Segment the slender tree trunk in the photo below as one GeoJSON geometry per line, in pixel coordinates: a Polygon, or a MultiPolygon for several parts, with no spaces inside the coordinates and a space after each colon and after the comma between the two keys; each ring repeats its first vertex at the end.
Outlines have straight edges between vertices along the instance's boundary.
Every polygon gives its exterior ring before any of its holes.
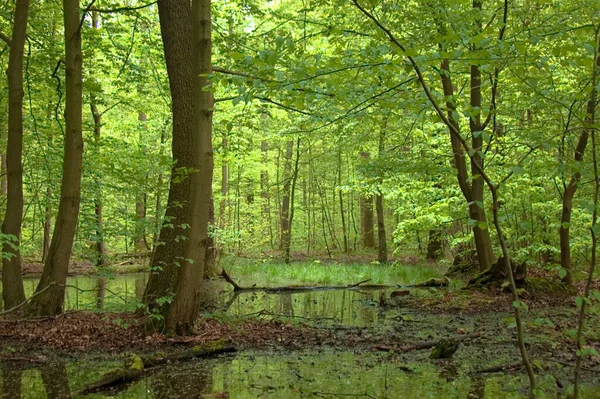
{"type": "MultiPolygon", "coordinates": [[[[563,281],[569,285],[573,285],[573,274],[571,261],[570,240],[570,227],[573,199],[581,178],[581,174],[578,164],[576,169],[564,191],[562,199],[562,205],[561,224],[559,229],[560,245],[560,254],[561,266],[567,273],[563,281]]],[[[574,155],[574,159],[576,163],[581,164],[588,141],[591,130],[594,129],[594,117],[597,98],[597,92],[596,85],[592,83],[592,86],[586,109],[586,115],[584,119],[584,129],[579,136],[574,155]]],[[[600,70],[600,57],[596,56],[593,64],[592,77],[592,82],[596,82],[597,78],[598,70],[600,70]]],[[[600,53],[600,43],[597,52],[600,53]]]]}
{"type": "MultiPolygon", "coordinates": [[[[157,182],[156,200],[155,209],[155,219],[156,217],[152,253],[154,254],[158,242],[160,238],[160,233],[162,222],[162,196],[163,178],[163,174],[159,172],[157,182]]],[[[166,140],[166,130],[169,123],[167,118],[164,127],[161,132],[160,143],[160,152],[161,158],[164,154],[164,144],[166,140]]]]}
{"type": "Polygon", "coordinates": [[[2,225],[2,232],[13,236],[15,241],[3,243],[2,250],[3,254],[2,259],[3,269],[2,276],[4,308],[11,308],[25,301],[25,296],[21,271],[20,244],[22,218],[23,214],[23,174],[22,159],[23,137],[23,58],[27,24],[29,12],[29,0],[17,0],[15,5],[14,24],[10,50],[8,72],[9,102],[8,137],[6,157],[7,185],[7,198],[6,213],[2,225]]]}
{"type": "MultiPolygon", "coordinates": [[[[383,195],[381,191],[381,187],[379,187],[375,200],[377,217],[378,237],[378,261],[382,264],[386,264],[388,260],[387,247],[386,234],[384,218],[383,195]]],[[[383,156],[385,145],[385,132],[387,121],[384,121],[379,139],[379,159],[383,156]]],[[[379,183],[381,186],[381,179],[379,183]]]]}
{"type": "MultiPolygon", "coordinates": [[[[373,197],[362,194],[359,199],[361,222],[361,230],[362,244],[364,248],[375,248],[374,228],[373,197]]],[[[365,159],[369,158],[369,152],[361,152],[360,155],[365,159]]]]}
{"type": "Polygon", "coordinates": [[[54,315],[62,313],[66,279],[79,212],[83,146],[82,133],[82,59],[81,50],[80,7],[79,0],[63,0],[64,11],[65,39],[66,98],[65,117],[66,122],[64,152],[63,173],[58,213],[50,247],[41,278],[36,290],[36,294],[26,307],[25,313],[31,316],[54,315]]]}
{"type": "MultiPolygon", "coordinates": [[[[102,182],[100,177],[95,177],[95,184],[96,194],[95,201],[96,237],[96,247],[97,253],[96,266],[105,266],[107,262],[107,254],[103,231],[103,216],[102,193],[102,182]]],[[[101,131],[101,115],[98,111],[94,95],[91,95],[91,110],[94,121],[94,141],[97,151],[100,147],[101,131]]],[[[94,20],[93,28],[97,28],[98,24],[97,20],[94,20]]]]}
{"type": "Polygon", "coordinates": [[[294,204],[295,193],[299,168],[300,146],[300,139],[298,137],[296,147],[296,157],[293,172],[291,179],[290,200],[290,211],[288,225],[288,233],[286,237],[285,246],[285,263],[288,264],[290,263],[290,255],[292,231],[292,226],[295,209],[294,204]]]}
{"type": "MultiPolygon", "coordinates": [[[[483,200],[483,187],[484,183],[482,179],[474,179],[470,184],[471,175],[479,174],[474,164],[484,165],[479,153],[475,155],[471,163],[472,170],[470,175],[467,169],[465,154],[460,142],[455,135],[451,134],[451,144],[459,186],[465,199],[468,203],[469,217],[476,222],[473,228],[474,239],[479,262],[480,270],[488,269],[492,264],[494,260],[493,248],[489,234],[483,200]]],[[[448,128],[460,133],[460,125],[455,118],[456,108],[451,98],[455,95],[450,73],[449,60],[443,60],[441,66],[441,77],[444,93],[447,99],[446,103],[448,119],[452,125],[448,128]]],[[[471,73],[471,106],[481,105],[480,86],[481,82],[479,70],[476,66],[472,66],[471,73]]],[[[471,118],[471,131],[480,128],[479,115],[475,118],[471,118]]],[[[473,148],[480,150],[482,146],[481,135],[473,139],[473,148]]]]}
{"type": "Polygon", "coordinates": [[[228,147],[227,135],[224,133],[222,141],[222,150],[223,156],[221,168],[221,200],[219,206],[219,227],[222,231],[225,229],[225,218],[227,206],[228,182],[228,161],[227,157],[228,147]]]}
{"type": "Polygon", "coordinates": [[[200,307],[200,293],[205,265],[210,204],[212,196],[213,157],[212,146],[212,118],[214,102],[212,92],[204,89],[209,86],[208,75],[212,72],[211,53],[212,49],[211,32],[211,0],[192,0],[193,28],[193,122],[192,141],[194,152],[194,164],[198,172],[192,174],[192,182],[190,216],[190,232],[185,254],[186,259],[183,263],[181,273],[175,288],[175,296],[165,320],[167,331],[183,334],[192,332],[200,307]]]}
{"type": "Polygon", "coordinates": [[[45,263],[48,254],[50,249],[51,237],[52,208],[52,191],[49,186],[46,191],[45,213],[43,227],[43,247],[42,262],[45,263]]]}
{"type": "Polygon", "coordinates": [[[286,144],[285,160],[283,176],[283,191],[281,205],[281,212],[280,221],[281,231],[280,250],[286,251],[285,250],[289,241],[290,229],[289,217],[290,213],[290,194],[292,175],[292,161],[294,142],[293,140],[289,140],[286,144]]]}
{"type": "Polygon", "coordinates": [[[378,261],[382,264],[386,264],[388,260],[387,249],[386,235],[384,218],[383,195],[379,191],[375,198],[377,218],[378,234],[378,261]]]}
{"type": "Polygon", "coordinates": [[[343,198],[343,193],[340,187],[342,186],[342,164],[341,147],[338,153],[338,182],[339,186],[337,191],[339,200],[341,221],[342,225],[343,238],[344,252],[347,253],[349,252],[348,241],[348,237],[346,224],[345,213],[343,198]]]}
{"type": "Polygon", "coordinates": [[[218,252],[214,235],[212,232],[214,232],[215,216],[214,198],[211,196],[209,208],[209,215],[208,222],[210,227],[209,232],[207,239],[207,245],[205,259],[204,279],[215,277],[219,274],[220,270],[218,268],[217,260],[218,256],[218,252]]]}

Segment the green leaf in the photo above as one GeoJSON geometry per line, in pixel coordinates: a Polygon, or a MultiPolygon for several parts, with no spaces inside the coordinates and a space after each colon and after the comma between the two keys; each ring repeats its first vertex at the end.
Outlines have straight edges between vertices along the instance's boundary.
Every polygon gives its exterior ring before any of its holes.
{"type": "Polygon", "coordinates": [[[525,169],[521,166],[517,165],[512,167],[512,170],[515,175],[520,175],[524,173],[525,171],[525,169]]]}
{"type": "Polygon", "coordinates": [[[583,45],[588,54],[593,56],[595,53],[595,49],[593,45],[589,43],[584,43],[584,45],[583,45]]]}

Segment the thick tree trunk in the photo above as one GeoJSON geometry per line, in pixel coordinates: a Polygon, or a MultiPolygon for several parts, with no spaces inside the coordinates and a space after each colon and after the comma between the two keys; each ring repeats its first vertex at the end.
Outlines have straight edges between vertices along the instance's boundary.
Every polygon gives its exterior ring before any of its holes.
{"type": "Polygon", "coordinates": [[[290,240],[290,225],[289,221],[290,209],[290,195],[292,176],[292,160],[294,141],[290,139],[286,144],[285,160],[284,164],[283,181],[283,185],[281,207],[280,224],[281,236],[279,249],[285,251],[290,240]]]}
{"type": "Polygon", "coordinates": [[[22,159],[23,137],[23,58],[27,24],[29,12],[29,0],[17,0],[15,5],[14,24],[10,50],[8,71],[9,103],[8,136],[6,164],[7,178],[7,199],[6,212],[2,226],[2,232],[13,236],[15,241],[4,243],[2,249],[3,254],[2,259],[3,268],[2,277],[4,306],[8,309],[18,305],[25,300],[25,296],[21,271],[21,261],[19,247],[20,243],[23,208],[23,174],[22,159]]]}
{"type": "MultiPolygon", "coordinates": [[[[212,118],[214,102],[212,92],[206,89],[209,85],[208,76],[212,71],[211,53],[212,49],[211,32],[211,0],[192,0],[193,28],[193,122],[192,137],[194,166],[198,172],[192,174],[191,179],[192,185],[191,196],[189,237],[180,276],[175,287],[175,296],[165,320],[167,331],[185,334],[192,331],[200,308],[200,291],[204,274],[210,205],[212,197],[213,156],[212,147],[212,118]]],[[[180,82],[185,84],[190,82],[180,82]]]]}
{"type": "MultiPolygon", "coordinates": [[[[581,173],[578,165],[563,193],[562,204],[561,224],[559,229],[561,266],[567,273],[563,281],[569,285],[573,285],[573,274],[571,261],[570,240],[570,225],[573,199],[578,185],[581,178],[581,173]]],[[[574,159],[576,163],[582,163],[584,154],[590,133],[594,129],[595,117],[595,112],[597,97],[597,91],[596,86],[598,70],[600,70],[600,57],[597,56],[593,64],[592,77],[592,86],[586,109],[586,115],[584,119],[584,129],[581,133],[578,140],[574,155],[574,159]]],[[[597,50],[600,54],[600,45],[597,50]]]]}
{"type": "Polygon", "coordinates": [[[80,7],[79,0],[63,0],[64,12],[66,54],[65,59],[66,78],[65,137],[63,171],[60,202],[50,248],[41,278],[36,291],[36,295],[25,308],[25,313],[31,316],[54,315],[62,312],[66,279],[79,212],[83,146],[82,133],[82,59],[81,50],[80,7]]]}
{"type": "Polygon", "coordinates": [[[194,81],[192,50],[192,19],[190,2],[183,0],[160,0],[158,4],[162,37],[172,100],[173,131],[172,136],[172,156],[176,163],[172,168],[165,220],[160,232],[160,240],[156,247],[151,262],[151,272],[144,295],[144,303],[148,305],[152,312],[166,313],[167,307],[158,305],[156,301],[161,298],[171,297],[181,269],[182,256],[185,252],[186,240],[182,237],[188,237],[189,231],[186,227],[190,206],[190,195],[191,179],[189,175],[182,179],[182,171],[193,169],[194,165],[192,142],[193,128],[193,103],[194,99],[193,86],[189,83],[194,81]]]}

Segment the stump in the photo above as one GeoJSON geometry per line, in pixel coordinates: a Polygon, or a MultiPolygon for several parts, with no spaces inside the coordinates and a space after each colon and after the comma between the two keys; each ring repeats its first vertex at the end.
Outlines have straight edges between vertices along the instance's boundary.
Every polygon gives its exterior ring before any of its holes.
{"type": "MultiPolygon", "coordinates": [[[[478,274],[469,280],[466,287],[486,287],[492,285],[501,285],[506,280],[507,276],[504,257],[500,257],[490,268],[478,274]]],[[[527,266],[525,261],[520,264],[511,259],[511,266],[515,282],[518,285],[522,285],[524,282],[527,275],[527,266]]]]}

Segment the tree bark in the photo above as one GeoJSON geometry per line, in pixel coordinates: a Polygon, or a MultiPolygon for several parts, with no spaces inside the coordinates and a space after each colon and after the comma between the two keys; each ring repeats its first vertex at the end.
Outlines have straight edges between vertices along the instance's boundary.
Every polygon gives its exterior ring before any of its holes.
{"type": "MultiPolygon", "coordinates": [[[[461,145],[460,141],[454,134],[450,133],[451,139],[451,145],[459,186],[468,205],[470,219],[474,220],[473,232],[475,244],[478,256],[479,266],[481,271],[488,269],[493,263],[494,257],[483,201],[483,195],[484,181],[481,177],[471,178],[479,173],[476,168],[478,163],[483,169],[483,161],[479,153],[475,154],[471,162],[471,174],[468,173],[464,150],[461,145]],[[468,182],[472,179],[472,183],[468,182]]],[[[455,115],[457,113],[455,105],[452,99],[454,95],[454,90],[451,79],[449,61],[443,60],[441,66],[441,79],[446,100],[447,116],[450,123],[449,129],[460,133],[460,127],[455,115]]],[[[471,106],[481,105],[481,96],[480,87],[481,81],[479,69],[475,66],[471,67],[471,106]]],[[[472,148],[480,152],[482,145],[481,133],[476,137],[472,135],[472,148]]],[[[482,127],[478,116],[470,121],[471,134],[482,127]]]]}
{"type": "Polygon", "coordinates": [[[284,164],[283,181],[283,189],[281,205],[281,210],[280,223],[281,229],[280,250],[285,251],[286,248],[290,239],[290,225],[289,221],[290,209],[290,195],[292,176],[292,161],[294,142],[293,140],[289,140],[286,144],[285,160],[284,164]]]}
{"type": "MultiPolygon", "coordinates": [[[[102,192],[102,182],[100,176],[95,176],[95,186],[96,194],[94,202],[96,225],[96,246],[97,254],[96,265],[101,267],[107,265],[107,253],[103,231],[103,215],[102,192]]],[[[92,93],[91,98],[90,107],[94,122],[94,143],[98,152],[100,147],[101,131],[101,115],[97,107],[95,96],[92,93]]],[[[98,21],[94,18],[94,28],[97,28],[98,21]]]]}
{"type": "Polygon", "coordinates": [[[192,84],[194,77],[192,53],[192,12],[190,2],[185,0],[160,0],[158,4],[162,37],[172,100],[173,131],[172,136],[172,155],[175,163],[171,171],[170,184],[165,219],[160,232],[160,238],[151,260],[151,271],[144,296],[144,303],[149,306],[151,312],[158,312],[164,316],[168,308],[157,304],[157,299],[171,296],[179,275],[186,243],[189,232],[187,228],[190,205],[190,197],[191,177],[185,172],[194,169],[192,141],[193,129],[193,111],[194,91],[192,84]]]}
{"type": "MultiPolygon", "coordinates": [[[[175,296],[165,317],[166,330],[173,333],[184,334],[192,332],[200,307],[200,293],[204,272],[208,233],[209,211],[212,193],[213,156],[212,147],[212,118],[214,101],[212,92],[206,89],[209,85],[208,76],[212,71],[211,54],[212,49],[211,32],[211,0],[192,0],[192,29],[190,37],[193,42],[191,50],[193,70],[193,97],[192,140],[194,171],[191,176],[191,185],[189,215],[189,233],[180,275],[174,290],[175,296]]],[[[184,12],[187,1],[183,0],[180,7],[169,6],[169,9],[176,8],[184,12]]],[[[182,81],[177,83],[189,86],[189,82],[182,81]]],[[[181,25],[181,21],[176,21],[181,25]]]]}
{"type": "Polygon", "coordinates": [[[284,260],[286,264],[290,264],[291,234],[292,230],[292,226],[295,208],[294,205],[295,191],[296,187],[299,168],[300,146],[300,139],[298,137],[296,147],[296,157],[293,172],[291,179],[291,187],[289,195],[290,197],[290,208],[288,224],[288,229],[286,237],[285,246],[285,255],[284,260]]]}
{"type": "MultiPolygon", "coordinates": [[[[382,264],[386,264],[388,260],[387,249],[386,234],[384,218],[383,197],[380,186],[375,198],[377,219],[378,235],[378,261],[382,264]]],[[[385,147],[385,135],[386,121],[384,124],[380,133],[379,142],[379,157],[382,158],[385,147]]],[[[381,178],[378,184],[381,185],[381,178]]]]}
{"type": "Polygon", "coordinates": [[[22,159],[23,137],[23,59],[29,11],[29,0],[17,0],[15,5],[14,24],[10,50],[8,72],[9,104],[8,137],[6,157],[7,185],[7,199],[6,212],[2,226],[2,233],[14,236],[14,241],[3,243],[2,250],[3,254],[2,259],[3,268],[2,277],[4,307],[8,309],[18,305],[25,300],[25,296],[21,271],[20,242],[23,211],[23,174],[22,159]]]}
{"type": "MultiPolygon", "coordinates": [[[[364,248],[375,248],[374,225],[373,202],[373,197],[361,194],[359,198],[359,202],[361,221],[361,230],[362,244],[364,248]]],[[[361,152],[360,155],[365,159],[369,158],[369,152],[361,152]]]]}
{"type": "MultiPolygon", "coordinates": [[[[572,175],[570,180],[564,191],[562,199],[562,203],[561,224],[559,229],[560,245],[560,256],[561,266],[567,273],[563,281],[570,286],[573,284],[573,274],[571,261],[570,240],[570,225],[573,200],[576,191],[581,178],[581,172],[579,168],[581,164],[591,131],[594,129],[595,115],[595,110],[597,98],[597,92],[596,85],[598,70],[600,70],[600,57],[596,56],[592,72],[592,86],[586,109],[586,114],[584,120],[584,128],[579,137],[574,154],[574,159],[576,163],[576,172],[572,175]]],[[[598,44],[598,53],[600,53],[600,44],[598,44]]]]}
{"type": "Polygon", "coordinates": [[[79,0],[63,0],[65,32],[65,58],[66,80],[65,135],[63,172],[59,207],[49,252],[46,260],[41,278],[35,293],[38,293],[25,308],[25,313],[31,316],[54,315],[62,312],[66,279],[79,212],[83,146],[82,133],[82,59],[81,50],[80,9],[79,0]]]}

